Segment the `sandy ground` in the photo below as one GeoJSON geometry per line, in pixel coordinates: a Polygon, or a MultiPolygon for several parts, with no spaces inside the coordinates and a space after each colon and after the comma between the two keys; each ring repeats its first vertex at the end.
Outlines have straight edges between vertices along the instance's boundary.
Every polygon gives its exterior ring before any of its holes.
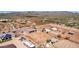
{"type": "Polygon", "coordinates": [[[74,43],[67,40],[60,40],[59,42],[52,44],[56,47],[54,48],[79,48],[79,44],[74,43]]]}
{"type": "Polygon", "coordinates": [[[39,32],[36,32],[29,35],[34,39],[33,41],[37,43],[41,43],[40,42],[48,39],[52,37],[51,36],[45,33],[41,32],[37,31],[39,32]]]}

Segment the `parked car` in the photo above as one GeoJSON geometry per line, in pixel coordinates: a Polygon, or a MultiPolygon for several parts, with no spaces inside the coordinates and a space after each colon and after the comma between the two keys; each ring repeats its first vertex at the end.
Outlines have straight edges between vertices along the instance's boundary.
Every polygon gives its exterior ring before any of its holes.
{"type": "Polygon", "coordinates": [[[5,34],[0,37],[3,41],[4,40],[12,39],[12,35],[10,34],[5,34]]]}
{"type": "Polygon", "coordinates": [[[74,32],[68,32],[68,34],[73,35],[74,35],[74,32]]]}
{"type": "Polygon", "coordinates": [[[32,33],[38,31],[36,30],[33,30],[29,31],[29,33],[32,33]]]}

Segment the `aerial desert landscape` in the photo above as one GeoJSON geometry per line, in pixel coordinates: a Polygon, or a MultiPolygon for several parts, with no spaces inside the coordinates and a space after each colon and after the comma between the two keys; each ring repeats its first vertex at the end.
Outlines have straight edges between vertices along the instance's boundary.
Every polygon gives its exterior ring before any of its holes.
{"type": "Polygon", "coordinates": [[[24,11],[20,12],[16,11],[9,12],[9,11],[6,13],[0,13],[0,48],[79,48],[79,13],[67,11],[24,11]]]}

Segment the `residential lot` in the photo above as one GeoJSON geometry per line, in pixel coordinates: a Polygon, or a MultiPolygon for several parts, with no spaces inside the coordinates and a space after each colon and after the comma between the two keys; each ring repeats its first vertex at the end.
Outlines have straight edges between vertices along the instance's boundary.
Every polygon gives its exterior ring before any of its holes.
{"type": "Polygon", "coordinates": [[[33,45],[37,48],[79,48],[79,30],[72,28],[66,27],[61,25],[51,24],[48,24],[44,25],[36,26],[36,28],[29,27],[25,27],[21,28],[15,30],[16,33],[13,33],[17,36],[13,38],[13,40],[2,43],[0,43],[0,47],[4,47],[7,48],[5,46],[9,45],[8,46],[11,44],[15,45],[17,48],[32,48],[31,45],[33,45]],[[22,37],[25,39],[24,41],[22,38],[22,37]],[[23,40],[20,40],[21,39],[23,40]]]}

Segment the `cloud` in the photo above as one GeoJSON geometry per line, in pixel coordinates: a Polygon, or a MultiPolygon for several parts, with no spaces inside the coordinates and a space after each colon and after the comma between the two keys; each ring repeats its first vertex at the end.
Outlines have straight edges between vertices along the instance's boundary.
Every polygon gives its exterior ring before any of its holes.
{"type": "Polygon", "coordinates": [[[0,11],[79,11],[79,5],[78,7],[79,3],[79,0],[0,0],[0,11]]]}

